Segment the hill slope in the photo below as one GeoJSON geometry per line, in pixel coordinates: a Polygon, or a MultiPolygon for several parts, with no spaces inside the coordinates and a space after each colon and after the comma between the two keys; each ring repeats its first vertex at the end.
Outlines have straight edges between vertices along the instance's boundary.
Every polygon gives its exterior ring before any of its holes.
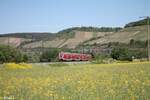
{"type": "MultiPolygon", "coordinates": [[[[147,21],[149,20],[150,22],[150,19],[147,19],[148,18],[141,20],[133,22],[131,22],[125,25],[125,28],[130,27],[138,26],[147,25],[147,21]]],[[[150,23],[149,22],[149,24],[150,24],[150,23]]]]}
{"type": "Polygon", "coordinates": [[[48,33],[18,33],[8,34],[0,35],[1,44],[8,44],[8,40],[10,44],[11,45],[16,46],[20,46],[20,45],[24,48],[35,48],[45,46],[43,47],[49,48],[47,47],[64,48],[62,47],[69,48],[74,48],[80,44],[84,43],[83,42],[95,37],[99,37],[99,36],[114,32],[115,32],[121,29],[121,28],[101,27],[102,28],[90,27],[76,27],[72,28],[66,29],[54,34],[48,33]],[[21,40],[18,40],[19,39],[21,40]],[[17,40],[19,41],[16,41],[17,40]]]}
{"type": "Polygon", "coordinates": [[[128,43],[131,39],[138,40],[142,40],[142,41],[147,39],[147,32],[146,19],[135,22],[132,22],[128,24],[125,25],[125,28],[117,28],[103,27],[99,28],[93,27],[77,27],[66,29],[54,34],[50,33],[17,33],[0,35],[0,44],[5,44],[7,45],[9,43],[11,45],[18,47],[20,46],[24,48],[34,48],[43,47],[47,48],[51,47],[58,48],[76,48],[78,45],[83,44],[89,44],[91,45],[96,43],[97,44],[105,44],[111,42],[117,42],[128,43]]]}
{"type": "Polygon", "coordinates": [[[99,39],[94,39],[85,43],[86,44],[95,44],[93,43],[102,44],[112,42],[119,42],[126,43],[130,42],[131,39],[144,41],[145,40],[147,39],[147,26],[145,25],[141,26],[138,26],[125,28],[121,30],[118,32],[114,32],[111,34],[106,35],[102,37],[97,38],[99,39]]]}

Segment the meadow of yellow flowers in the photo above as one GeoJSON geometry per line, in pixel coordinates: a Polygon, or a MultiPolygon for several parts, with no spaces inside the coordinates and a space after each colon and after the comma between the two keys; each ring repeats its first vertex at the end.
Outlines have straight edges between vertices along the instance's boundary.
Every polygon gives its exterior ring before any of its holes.
{"type": "Polygon", "coordinates": [[[137,62],[135,63],[127,63],[105,64],[81,64],[75,65],[53,66],[53,64],[49,65],[35,64],[29,65],[31,64],[16,64],[12,63],[0,65],[0,100],[6,98],[12,97],[16,100],[150,100],[150,62],[137,62]]]}

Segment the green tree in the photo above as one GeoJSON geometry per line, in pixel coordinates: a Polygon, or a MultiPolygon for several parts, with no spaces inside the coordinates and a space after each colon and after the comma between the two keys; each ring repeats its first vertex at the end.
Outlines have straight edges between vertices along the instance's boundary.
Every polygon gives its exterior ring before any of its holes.
{"type": "Polygon", "coordinates": [[[111,53],[111,57],[114,59],[119,60],[132,60],[132,55],[129,51],[128,49],[124,48],[114,48],[111,53]]]}
{"type": "Polygon", "coordinates": [[[43,52],[40,58],[40,61],[43,62],[47,62],[56,61],[58,56],[59,50],[57,49],[53,49],[43,52]]]}

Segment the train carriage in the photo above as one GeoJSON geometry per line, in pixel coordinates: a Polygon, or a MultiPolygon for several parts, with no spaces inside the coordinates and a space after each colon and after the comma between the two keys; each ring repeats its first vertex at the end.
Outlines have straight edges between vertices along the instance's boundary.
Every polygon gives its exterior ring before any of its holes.
{"type": "Polygon", "coordinates": [[[92,59],[90,58],[92,58],[90,54],[86,54],[74,53],[64,52],[60,52],[59,55],[59,60],[64,61],[88,61],[92,59]]]}

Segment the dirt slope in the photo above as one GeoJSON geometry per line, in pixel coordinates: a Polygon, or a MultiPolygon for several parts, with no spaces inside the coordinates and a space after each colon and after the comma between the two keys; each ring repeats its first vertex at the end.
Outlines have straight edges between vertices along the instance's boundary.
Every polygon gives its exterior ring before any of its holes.
{"type": "Polygon", "coordinates": [[[26,41],[30,41],[31,39],[18,38],[12,37],[7,38],[9,37],[0,37],[0,44],[8,45],[8,44],[16,47],[20,45],[22,42],[26,41]]]}

